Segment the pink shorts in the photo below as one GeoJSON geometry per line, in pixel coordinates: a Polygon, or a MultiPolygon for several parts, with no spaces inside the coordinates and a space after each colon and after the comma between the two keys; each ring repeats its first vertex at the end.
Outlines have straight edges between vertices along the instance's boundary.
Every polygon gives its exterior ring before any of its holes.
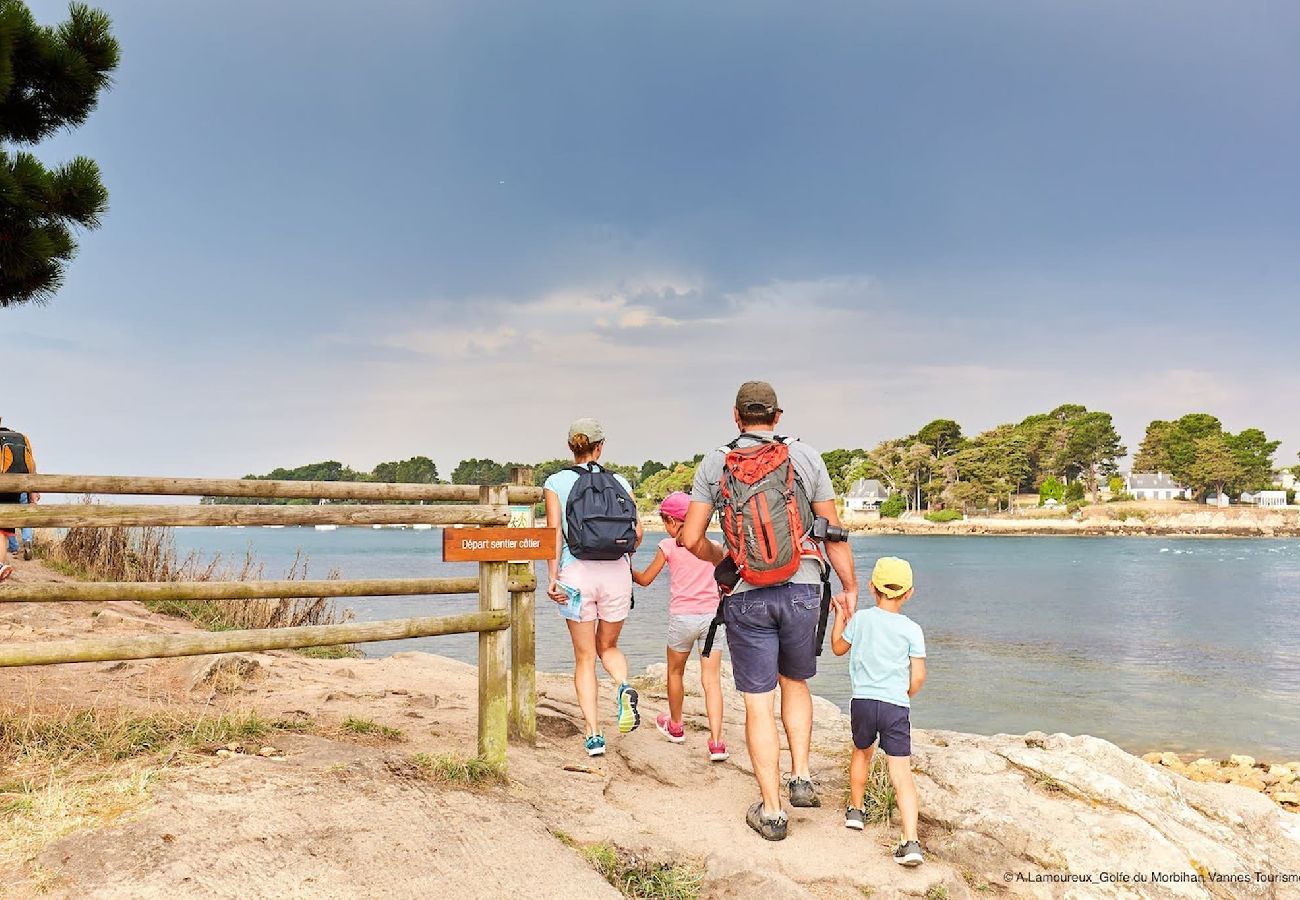
{"type": "Polygon", "coordinates": [[[559,571],[559,580],[580,590],[582,601],[580,620],[584,622],[595,621],[620,622],[627,618],[631,608],[632,592],[631,570],[626,559],[612,560],[574,560],[559,571]]]}

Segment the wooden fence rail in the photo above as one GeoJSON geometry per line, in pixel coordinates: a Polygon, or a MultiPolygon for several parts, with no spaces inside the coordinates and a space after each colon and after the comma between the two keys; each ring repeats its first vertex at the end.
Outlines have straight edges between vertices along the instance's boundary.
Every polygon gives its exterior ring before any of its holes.
{"type": "MultiPolygon", "coordinates": [[[[395,501],[476,502],[480,494],[479,485],[419,484],[196,478],[178,478],[155,476],[98,476],[55,474],[0,474],[0,494],[14,492],[180,496],[194,496],[395,501]]],[[[543,489],[530,485],[515,484],[507,486],[508,503],[537,503],[542,501],[543,489]]]]}
{"type": "MultiPolygon", "coordinates": [[[[457,578],[318,580],[287,580],[232,582],[113,582],[7,583],[0,592],[0,603],[37,602],[188,601],[291,598],[296,597],[382,597],[421,595],[476,594],[479,588],[478,577],[457,578]]],[[[509,580],[507,586],[510,593],[536,590],[535,578],[531,572],[522,572],[509,580]]]]}
{"type": "MultiPolygon", "coordinates": [[[[510,627],[509,613],[506,609],[466,614],[381,621],[183,634],[139,635],[62,641],[0,644],[0,667],[158,658],[338,645],[472,632],[495,633],[510,627]]],[[[504,720],[499,733],[505,734],[504,720]]]]}
{"type": "Polygon", "coordinates": [[[173,506],[135,505],[114,506],[76,503],[41,505],[19,504],[0,504],[0,521],[7,527],[81,527],[314,525],[319,524],[350,525],[394,524],[465,525],[503,525],[509,523],[510,513],[507,505],[420,506],[368,505],[177,505],[173,506]]]}
{"type": "MultiPolygon", "coordinates": [[[[478,633],[479,668],[478,754],[490,763],[504,766],[508,728],[529,743],[536,737],[534,603],[535,579],[530,565],[513,568],[507,562],[482,562],[477,578],[452,578],[229,582],[99,583],[25,584],[11,581],[0,587],[0,603],[72,601],[254,599],[478,593],[479,612],[381,621],[190,634],[143,635],[44,642],[0,644],[0,667],[172,657],[337,645],[472,632],[478,633]]],[[[435,505],[272,504],[110,505],[84,504],[0,505],[0,523],[7,527],[167,527],[177,526],[422,524],[484,526],[510,523],[510,503],[533,504],[541,500],[542,490],[531,485],[531,470],[517,470],[513,486],[433,485],[69,475],[0,475],[0,494],[28,492],[282,498],[381,501],[435,501],[435,505]]]]}

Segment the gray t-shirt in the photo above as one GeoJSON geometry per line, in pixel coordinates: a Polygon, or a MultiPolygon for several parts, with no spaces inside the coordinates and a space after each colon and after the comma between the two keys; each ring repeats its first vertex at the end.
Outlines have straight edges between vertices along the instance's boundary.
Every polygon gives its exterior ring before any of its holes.
{"type": "MultiPolygon", "coordinates": [[[[835,499],[833,484],[820,453],[799,440],[789,440],[788,444],[791,458],[797,476],[801,481],[811,503],[835,499]]],[[[691,501],[708,503],[716,509],[720,496],[720,481],[723,473],[726,451],[720,448],[706,453],[696,469],[691,495],[691,501]]],[[[816,584],[821,583],[821,566],[817,560],[805,558],[789,583],[816,584]]],[[[741,434],[740,444],[758,443],[760,439],[774,437],[773,431],[752,431],[741,434]]],[[[747,582],[741,581],[733,591],[737,593],[753,588],[747,582]]]]}

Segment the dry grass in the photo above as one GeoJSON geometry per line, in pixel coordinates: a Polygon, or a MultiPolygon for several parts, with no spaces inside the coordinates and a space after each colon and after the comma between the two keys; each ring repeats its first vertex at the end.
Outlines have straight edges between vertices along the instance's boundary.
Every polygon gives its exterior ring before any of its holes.
{"type": "MultiPolygon", "coordinates": [[[[101,581],[148,582],[187,581],[249,581],[262,579],[264,566],[249,553],[232,565],[218,555],[206,561],[194,551],[181,558],[176,552],[173,529],[157,527],[70,528],[62,539],[44,550],[45,562],[57,570],[77,578],[101,581]]],[[[258,629],[342,623],[351,619],[351,610],[340,612],[331,599],[311,597],[250,600],[157,601],[146,604],[152,611],[187,619],[208,630],[258,629]]],[[[310,656],[329,658],[360,656],[355,647],[311,648],[310,656]]],[[[286,580],[305,580],[308,576],[308,560],[299,551],[285,576],[286,580]]],[[[325,577],[335,579],[339,573],[331,570],[325,577]]]]}
{"type": "Polygon", "coordinates": [[[503,769],[477,757],[467,757],[454,754],[431,755],[426,753],[416,753],[409,760],[420,777],[426,780],[461,785],[477,785],[493,783],[504,783],[507,779],[503,769]]]}
{"type": "Polygon", "coordinates": [[[626,897],[648,900],[694,900],[699,897],[704,874],[702,867],[692,861],[665,861],[638,854],[607,842],[600,842],[581,847],[580,851],[597,872],[626,897]]]}
{"type": "Polygon", "coordinates": [[[258,738],[274,732],[307,730],[312,723],[301,720],[269,720],[253,712],[196,716],[167,708],[147,711],[57,708],[39,709],[0,709],[0,810],[0,861],[22,864],[31,861],[49,843],[70,833],[107,824],[143,805],[151,788],[173,762],[227,742],[258,738]]]}
{"type": "Polygon", "coordinates": [[[344,736],[352,736],[371,737],[386,741],[405,741],[405,734],[399,729],[378,723],[370,719],[349,716],[344,719],[338,728],[344,736]]]}

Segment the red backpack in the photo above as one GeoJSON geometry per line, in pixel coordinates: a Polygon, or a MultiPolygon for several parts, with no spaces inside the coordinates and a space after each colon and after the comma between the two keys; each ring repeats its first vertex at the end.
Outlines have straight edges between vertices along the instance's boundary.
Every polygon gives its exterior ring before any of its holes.
{"type": "Polygon", "coordinates": [[[720,485],[719,517],[728,552],[743,580],[757,588],[785,583],[796,574],[804,554],[817,552],[805,539],[813,521],[813,512],[805,488],[794,467],[785,437],[777,436],[742,445],[739,438],[722,448],[726,453],[720,485]]]}

